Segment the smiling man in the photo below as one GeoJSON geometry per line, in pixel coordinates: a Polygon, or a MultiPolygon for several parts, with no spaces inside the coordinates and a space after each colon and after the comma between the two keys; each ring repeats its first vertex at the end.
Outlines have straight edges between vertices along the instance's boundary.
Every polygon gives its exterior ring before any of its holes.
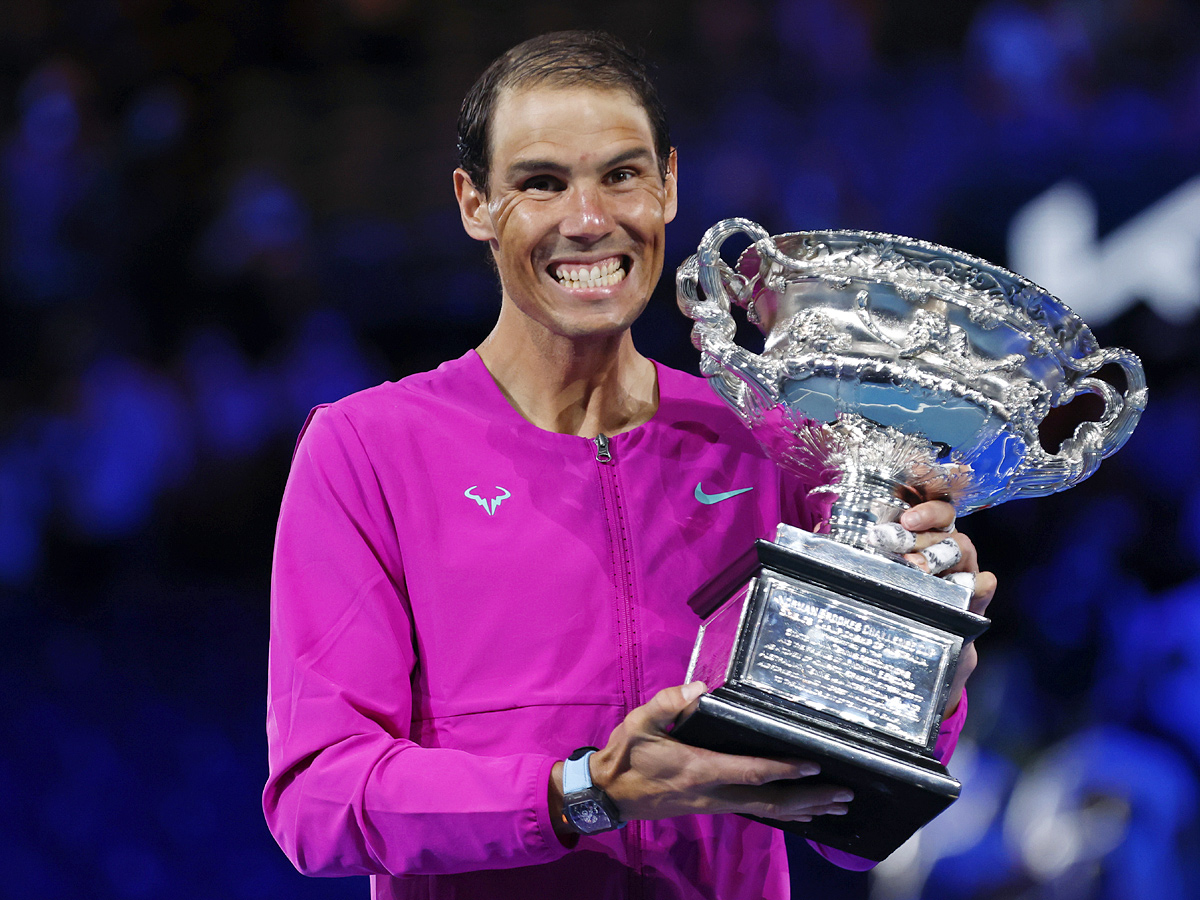
{"type": "MultiPolygon", "coordinates": [[[[481,347],[436,369],[315,409],[297,447],[280,515],[274,564],[268,727],[271,771],[263,803],[273,834],[301,872],[372,875],[374,897],[785,898],[791,893],[781,833],[731,812],[801,820],[845,813],[848,793],[810,781],[818,769],[807,761],[727,756],[686,746],[669,737],[672,724],[706,688],[680,684],[698,623],[686,602],[691,593],[780,521],[815,529],[826,512],[799,483],[768,462],[747,431],[700,379],[659,365],[638,353],[629,332],[663,271],[664,230],[676,212],[676,162],[661,105],[640,61],[607,35],[571,32],[538,37],[506,53],[485,72],[464,101],[455,189],[465,230],[490,248],[501,282],[500,314],[481,347]]],[[[924,503],[904,515],[915,563],[929,567],[922,549],[953,546],[951,571],[978,571],[974,547],[956,532],[948,503],[924,503]]],[[[937,754],[948,758],[966,713],[960,695],[975,658],[965,653],[937,754]]],[[[973,609],[984,610],[996,581],[980,572],[973,609]]],[[[855,858],[816,848],[839,864],[857,866],[855,858]]]]}
{"type": "Polygon", "coordinates": [[[501,313],[495,329],[478,351],[491,374],[523,417],[548,430],[589,436],[620,433],[644,422],[655,412],[656,386],[654,366],[634,349],[629,329],[644,308],[662,271],[666,225],[676,211],[675,156],[669,149],[665,166],[658,160],[647,113],[628,92],[591,86],[543,84],[501,91],[490,130],[491,169],[486,186],[478,186],[464,168],[455,171],[454,182],[465,228],[472,237],[490,244],[502,287],[501,313]]]}

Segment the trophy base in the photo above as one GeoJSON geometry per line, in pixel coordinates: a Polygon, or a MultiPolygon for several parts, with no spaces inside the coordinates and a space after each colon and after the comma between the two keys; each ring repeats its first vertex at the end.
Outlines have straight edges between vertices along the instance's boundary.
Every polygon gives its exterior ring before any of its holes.
{"type": "Polygon", "coordinates": [[[846,816],[820,816],[808,823],[762,820],[825,845],[877,861],[883,859],[957,798],[961,786],[932,754],[962,645],[987,629],[988,620],[965,609],[965,590],[885,557],[782,526],[778,543],[762,541],[692,598],[692,607],[705,614],[687,676],[709,686],[696,711],[672,731],[674,737],[686,743],[724,753],[806,759],[822,765],[817,783],[847,787],[855,793],[846,816]]]}
{"type": "Polygon", "coordinates": [[[820,816],[807,823],[747,817],[869,860],[882,861],[927,823],[947,808],[959,795],[961,785],[936,760],[887,752],[815,729],[803,727],[755,708],[755,701],[722,688],[701,698],[698,710],[672,731],[672,736],[686,743],[725,753],[759,756],[781,756],[815,761],[821,765],[821,774],[806,784],[833,784],[853,790],[855,797],[844,816],[820,816]]]}

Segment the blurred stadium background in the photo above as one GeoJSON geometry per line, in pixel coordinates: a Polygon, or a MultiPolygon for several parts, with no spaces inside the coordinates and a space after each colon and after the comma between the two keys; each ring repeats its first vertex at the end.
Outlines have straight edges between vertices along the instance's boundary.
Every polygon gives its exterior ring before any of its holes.
{"type": "MultiPolygon", "coordinates": [[[[497,294],[481,248],[462,235],[451,193],[455,116],[464,89],[495,54],[532,33],[563,27],[605,27],[648,50],[671,110],[681,172],[681,213],[669,233],[669,273],[718,219],[743,214],[776,231],[848,226],[920,236],[1008,264],[1062,295],[1108,344],[1126,345],[1144,357],[1151,404],[1130,444],[1079,489],[978,513],[965,524],[1002,581],[972,692],[972,719],[952,768],[965,784],[963,799],[870,877],[833,873],[800,848],[795,860],[797,896],[916,900],[1183,900],[1200,896],[1200,334],[1200,9],[1186,0],[688,0],[528,3],[392,0],[5,0],[0,15],[0,865],[0,895],[16,898],[364,898],[365,880],[308,880],[293,872],[261,823],[267,596],[273,524],[294,437],[310,406],[461,354],[489,330],[497,294]]],[[[636,333],[642,350],[692,371],[696,361],[667,276],[636,333]]]]}

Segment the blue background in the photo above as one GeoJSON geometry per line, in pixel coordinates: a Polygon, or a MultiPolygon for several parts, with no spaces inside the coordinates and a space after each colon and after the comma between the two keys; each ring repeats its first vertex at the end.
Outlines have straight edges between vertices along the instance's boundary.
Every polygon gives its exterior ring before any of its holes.
{"type": "MultiPolygon", "coordinates": [[[[275,847],[261,819],[268,579],[273,526],[293,439],[310,406],[461,354],[488,333],[498,296],[481,247],[463,236],[451,192],[455,119],[462,94],[492,56],[533,32],[600,25],[647,49],[667,101],[680,157],[681,207],[669,232],[668,273],[693,250],[707,226],[731,214],[752,217],[773,232],[842,226],[911,234],[1007,263],[1013,217],[1052,187],[1071,181],[1095,201],[1095,247],[1200,174],[1200,13],[1182,0],[617,2],[605,4],[378,0],[8,0],[0,17],[0,864],[0,895],[18,898],[276,898],[366,896],[364,879],[305,880],[275,847]]],[[[1173,900],[1200,896],[1200,476],[1200,377],[1194,309],[1200,305],[1200,219],[1157,230],[1191,280],[1167,318],[1153,284],[1131,291],[1093,324],[1102,344],[1127,346],[1144,357],[1151,405],[1128,446],[1079,489],[981,512],[963,523],[1002,582],[972,688],[972,717],[952,770],[965,782],[963,799],[872,876],[844,875],[797,853],[797,896],[995,900],[1173,900]]],[[[635,332],[642,351],[691,371],[697,363],[667,277],[635,332]]]]}

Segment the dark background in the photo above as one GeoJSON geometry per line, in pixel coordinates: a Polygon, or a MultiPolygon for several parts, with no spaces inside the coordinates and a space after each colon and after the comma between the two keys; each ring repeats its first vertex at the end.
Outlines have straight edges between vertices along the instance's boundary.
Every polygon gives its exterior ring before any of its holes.
{"type": "MultiPolygon", "coordinates": [[[[308,880],[293,872],[261,822],[269,568],[273,527],[293,439],[311,405],[457,357],[488,333],[498,297],[482,248],[463,236],[451,192],[455,116],[464,91],[491,58],[525,36],[559,27],[602,26],[647,49],[667,101],[680,158],[681,212],[669,231],[668,276],[719,218],[746,215],[774,232],[841,226],[915,235],[1007,263],[1011,222],[1026,204],[1065,181],[1081,186],[1096,203],[1098,245],[1200,174],[1200,13],[1184,0],[933,1],[807,0],[522,3],[383,0],[77,0],[5,0],[0,13],[0,866],[0,895],[18,898],[280,898],[366,896],[364,879],[308,880]]],[[[963,523],[1002,582],[972,692],[972,717],[952,770],[965,782],[963,799],[872,876],[841,877],[803,851],[796,857],[797,896],[998,900],[1172,900],[1200,896],[1200,580],[1200,413],[1195,308],[1200,305],[1200,212],[1156,230],[1191,280],[1168,317],[1152,282],[1095,319],[1078,303],[1103,345],[1127,345],[1145,360],[1151,404],[1131,442],[1081,488],[980,513],[963,523]]],[[[697,361],[667,276],[635,333],[643,352],[690,371],[697,361]]]]}

